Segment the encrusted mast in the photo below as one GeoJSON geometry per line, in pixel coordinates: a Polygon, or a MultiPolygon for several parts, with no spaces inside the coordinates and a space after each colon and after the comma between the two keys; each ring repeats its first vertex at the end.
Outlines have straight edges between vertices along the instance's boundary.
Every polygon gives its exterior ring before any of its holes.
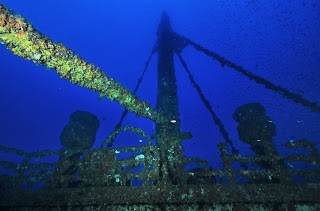
{"type": "Polygon", "coordinates": [[[183,172],[183,163],[182,154],[183,150],[180,142],[191,137],[191,134],[187,133],[180,133],[180,120],[178,100],[178,92],[177,88],[174,64],[174,54],[177,49],[177,43],[179,42],[174,35],[168,15],[163,13],[157,32],[158,40],[157,50],[158,54],[158,89],[156,109],[164,115],[171,122],[157,123],[156,128],[156,133],[154,137],[160,149],[160,168],[161,176],[160,181],[177,183],[177,182],[182,180],[183,176],[178,174],[183,172]]]}

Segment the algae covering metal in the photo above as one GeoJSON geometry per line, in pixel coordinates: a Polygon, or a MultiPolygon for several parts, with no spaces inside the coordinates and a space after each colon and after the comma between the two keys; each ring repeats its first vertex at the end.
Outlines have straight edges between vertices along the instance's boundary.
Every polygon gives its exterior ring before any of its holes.
{"type": "Polygon", "coordinates": [[[0,206],[4,208],[49,209],[57,210],[62,209],[78,209],[83,208],[97,210],[109,209],[144,210],[152,209],[159,210],[183,210],[188,209],[192,210],[217,209],[222,208],[226,210],[246,210],[250,209],[265,210],[301,210],[308,208],[315,210],[319,209],[320,197],[320,172],[319,167],[320,157],[312,142],[302,140],[295,142],[288,142],[287,147],[294,150],[301,147],[310,152],[304,154],[284,157],[275,155],[263,156],[233,156],[228,153],[225,144],[218,145],[224,165],[224,170],[214,170],[207,167],[207,163],[198,159],[182,157],[180,163],[184,166],[194,163],[205,167],[188,170],[182,170],[177,166],[175,175],[184,175],[185,181],[174,184],[167,181],[163,183],[157,182],[161,179],[159,170],[160,152],[158,147],[154,146],[148,141],[147,145],[138,147],[108,148],[91,149],[86,151],[76,151],[64,150],[29,153],[0,146],[0,150],[7,153],[12,153],[25,157],[19,165],[13,162],[0,161],[2,168],[11,169],[16,173],[10,176],[1,175],[0,206]],[[238,170],[232,166],[237,163],[241,163],[257,165],[265,161],[276,163],[280,162],[290,163],[296,161],[301,161],[314,165],[314,168],[306,170],[295,170],[277,165],[270,169],[256,170],[238,170]],[[30,161],[34,158],[45,161],[47,156],[56,155],[67,157],[76,153],[81,153],[82,157],[77,163],[67,159],[62,159],[57,163],[42,162],[35,164],[30,161]],[[42,189],[33,189],[40,181],[46,184],[42,189]],[[299,176],[305,180],[297,183],[294,176],[299,176]],[[123,153],[131,155],[126,158],[117,157],[123,153]],[[75,172],[70,173],[70,167],[74,168],[75,172]]]}
{"type": "Polygon", "coordinates": [[[42,34],[38,31],[22,17],[15,14],[4,5],[0,5],[0,42],[15,54],[25,59],[30,60],[37,64],[43,65],[50,69],[54,69],[59,74],[61,78],[68,80],[72,83],[82,86],[99,93],[101,97],[106,97],[112,101],[116,101],[130,111],[142,116],[150,119],[156,122],[163,122],[167,120],[162,115],[152,108],[150,104],[139,99],[118,82],[114,80],[97,67],[87,62],[71,50],[67,48],[61,43],[55,43],[48,37],[42,34]]]}

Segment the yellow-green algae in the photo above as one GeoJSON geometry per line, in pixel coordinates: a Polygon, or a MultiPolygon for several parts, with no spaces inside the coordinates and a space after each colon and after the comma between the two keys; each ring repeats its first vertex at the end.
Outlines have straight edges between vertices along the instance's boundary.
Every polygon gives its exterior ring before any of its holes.
{"type": "Polygon", "coordinates": [[[26,21],[20,16],[15,14],[5,6],[0,4],[0,42],[3,44],[16,55],[28,60],[32,60],[34,63],[43,65],[51,69],[55,69],[60,76],[60,77],[68,80],[72,83],[85,87],[96,92],[99,92],[101,97],[108,97],[111,101],[115,100],[121,105],[130,111],[142,116],[150,119],[156,122],[162,122],[167,121],[165,117],[150,107],[152,106],[144,101],[142,101],[135,96],[126,88],[119,83],[108,76],[97,67],[87,62],[72,51],[64,46],[60,43],[55,43],[49,39],[49,37],[43,35],[38,31],[33,28],[31,24],[26,21]]]}

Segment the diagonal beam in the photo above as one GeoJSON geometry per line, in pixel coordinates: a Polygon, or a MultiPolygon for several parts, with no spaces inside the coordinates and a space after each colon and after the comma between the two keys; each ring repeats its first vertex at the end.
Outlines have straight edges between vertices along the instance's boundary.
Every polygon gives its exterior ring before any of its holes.
{"type": "Polygon", "coordinates": [[[165,117],[154,109],[153,109],[149,103],[141,100],[120,83],[114,80],[97,67],[92,64],[90,64],[71,50],[67,48],[60,43],[54,43],[49,37],[45,36],[35,29],[34,29],[32,25],[19,15],[15,14],[4,5],[0,3],[0,42],[16,55],[25,59],[33,61],[34,63],[43,65],[48,68],[53,69],[59,74],[61,78],[68,80],[73,83],[99,93],[101,97],[106,97],[112,101],[116,101],[130,111],[159,123],[162,122],[167,121],[165,117]]]}

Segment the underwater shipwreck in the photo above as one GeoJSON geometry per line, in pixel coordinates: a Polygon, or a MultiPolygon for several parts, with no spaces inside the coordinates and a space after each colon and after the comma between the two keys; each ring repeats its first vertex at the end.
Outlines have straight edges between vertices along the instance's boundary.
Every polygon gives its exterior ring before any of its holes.
{"type": "Polygon", "coordinates": [[[94,115],[83,111],[74,112],[61,134],[62,149],[53,151],[26,152],[0,145],[0,152],[19,155],[25,159],[20,163],[0,159],[0,167],[14,173],[8,175],[0,171],[0,208],[32,210],[52,209],[107,210],[302,210],[307,209],[320,210],[320,156],[315,140],[302,139],[288,142],[285,146],[289,151],[302,148],[308,153],[285,156],[279,155],[272,139],[276,134],[275,125],[263,105],[258,102],[249,103],[241,106],[234,112],[233,117],[238,124],[237,129],[239,139],[250,146],[256,156],[242,156],[233,143],[221,120],[215,112],[193,76],[181,53],[188,45],[223,66],[227,66],[255,83],[307,108],[312,112],[320,112],[320,106],[304,97],[250,72],[250,71],[178,33],[172,29],[169,16],[163,12],[157,32],[157,40],[134,91],[128,89],[94,65],[89,63],[60,43],[56,43],[36,29],[22,17],[0,3],[0,41],[15,55],[54,70],[64,79],[98,93],[103,98],[118,102],[125,110],[115,129],[104,141],[99,148],[92,148],[95,136],[99,123],[94,115]],[[174,61],[174,54],[178,57],[192,84],[222,135],[224,142],[217,144],[223,168],[218,170],[208,166],[208,161],[184,156],[182,142],[191,138],[191,133],[181,131],[179,108],[174,61]],[[154,54],[158,55],[158,81],[156,109],[147,102],[140,100],[136,95],[150,61],[154,54]],[[154,122],[156,132],[151,138],[140,128],[122,125],[123,120],[129,111],[154,122]],[[147,139],[147,145],[119,148],[113,147],[113,143],[117,135],[125,131],[131,131],[147,139]],[[302,162],[314,167],[301,169],[287,168],[290,162],[302,162]],[[56,163],[48,162],[32,163],[32,159],[44,160],[53,155],[60,157],[56,163]],[[189,169],[185,167],[191,164],[197,167],[189,169]],[[42,183],[40,188],[34,187],[42,183]],[[156,144],[152,143],[151,139],[155,140],[156,144]]]}

